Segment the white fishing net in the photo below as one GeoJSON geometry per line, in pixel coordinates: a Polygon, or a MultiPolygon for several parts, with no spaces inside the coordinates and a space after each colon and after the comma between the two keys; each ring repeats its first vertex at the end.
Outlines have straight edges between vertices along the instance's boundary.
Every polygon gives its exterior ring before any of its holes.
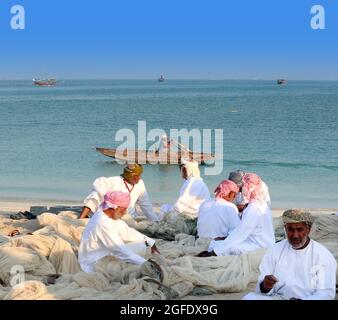
{"type": "MultiPolygon", "coordinates": [[[[244,292],[250,283],[257,281],[259,265],[265,251],[264,249],[236,256],[197,258],[196,254],[207,249],[210,239],[195,239],[196,221],[182,216],[175,224],[168,220],[158,223],[151,223],[147,221],[136,222],[130,219],[125,220],[132,226],[152,237],[161,238],[156,243],[162,255],[147,253],[146,258],[150,260],[140,266],[120,262],[111,256],[101,259],[96,265],[96,273],[85,273],[81,271],[77,258],[77,252],[82,233],[88,220],[79,220],[76,213],[67,211],[57,214],[45,213],[39,216],[35,224],[31,223],[25,228],[23,223],[21,230],[22,235],[10,237],[5,234],[0,236],[0,299],[91,299],[95,300],[118,299],[179,299],[188,295],[200,296],[221,293],[244,292]]],[[[323,244],[338,258],[338,215],[317,216],[311,237],[323,244]]],[[[285,233],[279,217],[274,222],[277,239],[282,239],[285,233]]],[[[7,218],[1,218],[0,227],[9,228],[7,218]]]]}

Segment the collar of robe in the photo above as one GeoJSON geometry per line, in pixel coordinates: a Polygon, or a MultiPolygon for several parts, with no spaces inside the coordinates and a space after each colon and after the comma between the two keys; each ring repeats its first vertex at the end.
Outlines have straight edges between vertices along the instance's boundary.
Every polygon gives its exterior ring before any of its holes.
{"type": "Polygon", "coordinates": [[[129,186],[129,185],[125,179],[123,177],[123,181],[129,193],[130,194],[135,186],[136,185],[132,185],[131,189],[129,186]]]}

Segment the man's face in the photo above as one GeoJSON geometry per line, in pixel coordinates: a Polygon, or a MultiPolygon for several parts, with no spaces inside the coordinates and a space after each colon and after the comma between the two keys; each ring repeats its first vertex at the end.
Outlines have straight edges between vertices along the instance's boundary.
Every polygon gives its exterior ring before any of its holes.
{"type": "Polygon", "coordinates": [[[135,185],[140,181],[141,177],[140,175],[133,175],[131,176],[127,179],[127,182],[132,185],[135,185]]]}
{"type": "Polygon", "coordinates": [[[298,249],[304,246],[306,242],[308,239],[311,228],[310,226],[304,223],[289,223],[285,225],[285,228],[287,235],[288,240],[294,249],[298,249]]]}
{"type": "Polygon", "coordinates": [[[117,209],[112,209],[114,210],[112,214],[112,218],[115,220],[121,219],[127,212],[127,208],[119,207],[115,208],[117,209]]]}

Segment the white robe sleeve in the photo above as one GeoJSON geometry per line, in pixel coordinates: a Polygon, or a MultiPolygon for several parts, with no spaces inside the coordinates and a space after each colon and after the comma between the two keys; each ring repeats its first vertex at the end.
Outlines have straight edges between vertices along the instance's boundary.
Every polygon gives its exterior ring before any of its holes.
{"type": "Polygon", "coordinates": [[[101,178],[97,178],[93,183],[92,187],[92,191],[87,197],[84,201],[84,206],[89,207],[93,213],[97,211],[100,205],[103,201],[104,200],[104,196],[109,189],[109,182],[108,178],[102,177],[101,178]]]}
{"type": "Polygon", "coordinates": [[[254,207],[252,207],[247,209],[246,216],[241,222],[229,235],[225,240],[219,241],[214,240],[210,243],[208,251],[213,251],[219,256],[226,255],[228,250],[233,247],[243,242],[248,238],[255,228],[258,222],[259,217],[254,207]]]}
{"type": "Polygon", "coordinates": [[[104,196],[109,190],[109,182],[108,178],[102,177],[101,178],[97,178],[93,183],[93,191],[97,192],[101,200],[102,203],[103,201],[104,196]]]}
{"type": "Polygon", "coordinates": [[[144,242],[151,247],[152,246],[155,244],[155,240],[152,239],[141,233],[135,229],[131,227],[128,226],[125,222],[121,220],[120,222],[121,224],[121,231],[120,233],[123,241],[126,242],[144,242]]]}
{"type": "Polygon", "coordinates": [[[143,183],[143,189],[141,193],[136,202],[140,207],[142,212],[149,220],[154,221],[160,221],[160,216],[155,213],[154,213],[152,204],[151,203],[150,199],[143,183]]]}
{"type": "Polygon", "coordinates": [[[111,251],[112,255],[116,257],[122,261],[131,263],[139,265],[144,263],[146,260],[140,256],[136,254],[129,248],[125,245],[123,241],[116,232],[112,232],[112,230],[103,226],[100,230],[100,236],[99,234],[100,239],[105,247],[110,251],[111,251]]]}
{"type": "MultiPolygon", "coordinates": [[[[268,249],[268,250],[265,254],[260,264],[259,269],[260,273],[256,286],[256,292],[258,293],[262,293],[260,287],[261,281],[262,283],[266,275],[274,275],[276,268],[275,263],[276,265],[276,262],[272,253],[272,249],[268,249]]],[[[274,289],[273,287],[268,293],[272,292],[274,289]]]]}

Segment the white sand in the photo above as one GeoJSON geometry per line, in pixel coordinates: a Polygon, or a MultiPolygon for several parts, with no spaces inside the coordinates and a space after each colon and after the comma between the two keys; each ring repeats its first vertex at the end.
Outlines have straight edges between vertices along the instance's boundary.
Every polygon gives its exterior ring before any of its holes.
{"type": "MultiPolygon", "coordinates": [[[[38,199],[0,199],[0,213],[8,214],[10,213],[29,210],[31,206],[45,206],[49,207],[54,206],[82,206],[84,202],[78,201],[60,200],[38,199]]],[[[323,214],[327,214],[338,213],[338,208],[326,209],[328,208],[308,208],[311,213],[316,215],[323,214]]],[[[272,213],[273,217],[277,217],[281,216],[284,211],[290,208],[273,208],[272,213]]],[[[160,204],[154,202],[154,207],[155,211],[159,211],[160,204]]]]}
{"type": "Polygon", "coordinates": [[[63,205],[66,206],[81,206],[84,204],[81,202],[71,201],[67,201],[39,199],[0,199],[0,212],[4,212],[10,213],[22,211],[29,211],[30,207],[33,206],[48,206],[46,207],[63,205]]]}

